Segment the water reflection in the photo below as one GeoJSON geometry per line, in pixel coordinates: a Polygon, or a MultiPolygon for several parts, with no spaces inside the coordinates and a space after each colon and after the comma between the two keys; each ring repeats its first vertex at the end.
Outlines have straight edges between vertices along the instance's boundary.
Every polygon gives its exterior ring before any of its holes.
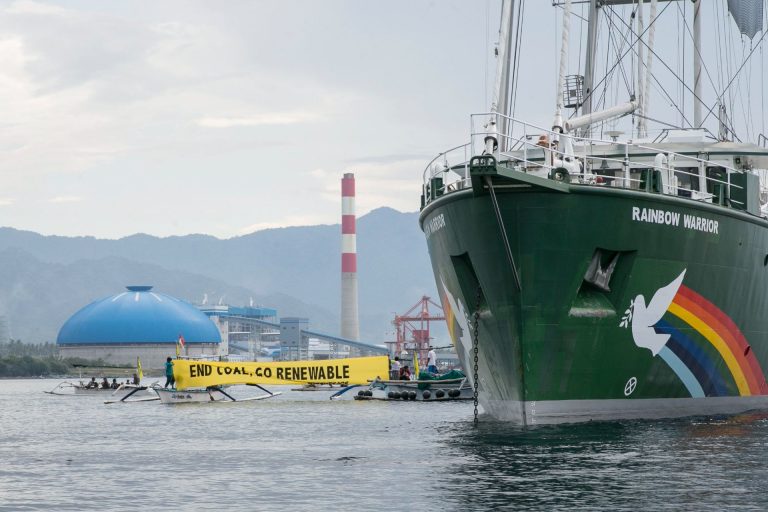
{"type": "Polygon", "coordinates": [[[333,402],[321,394],[285,391],[277,400],[208,407],[204,404],[174,407],[151,403],[106,407],[100,400],[63,398],[42,394],[57,382],[4,381],[0,387],[0,510],[124,510],[127,504],[142,510],[166,510],[171,496],[173,507],[185,510],[411,510],[565,509],[610,510],[765,510],[768,475],[768,417],[764,414],[651,422],[592,423],[524,429],[483,420],[477,430],[472,427],[472,407],[470,403],[333,402]]]}
{"type": "Polygon", "coordinates": [[[767,454],[768,415],[762,413],[725,417],[661,421],[606,422],[524,428],[486,421],[475,430],[470,423],[453,425],[446,446],[456,463],[455,470],[447,480],[444,497],[459,509],[503,508],[637,510],[643,508],[675,510],[695,508],[699,510],[721,510],[725,507],[737,507],[741,510],[764,510],[768,501],[764,458],[767,454]]]}

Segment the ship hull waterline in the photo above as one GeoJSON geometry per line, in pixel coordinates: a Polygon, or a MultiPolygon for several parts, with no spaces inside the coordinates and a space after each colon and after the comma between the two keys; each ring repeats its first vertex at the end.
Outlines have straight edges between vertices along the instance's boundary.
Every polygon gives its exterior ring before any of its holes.
{"type": "Polygon", "coordinates": [[[473,373],[474,326],[477,322],[479,397],[484,411],[499,420],[528,424],[739,413],[768,407],[768,387],[762,370],[768,366],[768,288],[768,222],[740,211],[678,197],[610,187],[563,184],[528,176],[522,181],[495,176],[493,182],[498,212],[489,193],[472,187],[436,198],[422,210],[420,218],[451,337],[468,375],[473,373]]]}

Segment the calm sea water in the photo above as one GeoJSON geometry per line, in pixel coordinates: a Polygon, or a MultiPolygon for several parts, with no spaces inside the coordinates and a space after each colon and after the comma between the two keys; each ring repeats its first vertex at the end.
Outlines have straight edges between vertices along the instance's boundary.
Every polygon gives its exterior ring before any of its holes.
{"type": "Polygon", "coordinates": [[[0,380],[0,510],[133,510],[325,510],[356,511],[529,509],[656,510],[768,510],[768,415],[760,414],[668,421],[607,423],[521,429],[486,421],[472,428],[472,403],[329,402],[329,392],[296,392],[284,387],[282,396],[261,402],[168,406],[157,403],[103,405],[103,397],[59,397],[43,394],[59,381],[47,380],[0,380]]]}

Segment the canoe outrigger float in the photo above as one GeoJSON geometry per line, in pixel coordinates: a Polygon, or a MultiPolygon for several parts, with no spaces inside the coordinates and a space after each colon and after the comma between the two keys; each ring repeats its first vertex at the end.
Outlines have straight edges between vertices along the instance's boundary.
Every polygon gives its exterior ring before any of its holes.
{"type": "Polygon", "coordinates": [[[155,393],[150,396],[131,398],[138,393],[144,391],[150,393],[157,390],[157,385],[156,383],[151,386],[138,386],[132,387],[128,393],[118,399],[106,400],[105,399],[104,404],[123,403],[143,402],[152,401],[156,401],[160,399],[155,393]]]}
{"type": "Polygon", "coordinates": [[[332,384],[319,384],[313,382],[302,385],[301,387],[291,388],[291,391],[336,391],[340,388],[332,384]]]}

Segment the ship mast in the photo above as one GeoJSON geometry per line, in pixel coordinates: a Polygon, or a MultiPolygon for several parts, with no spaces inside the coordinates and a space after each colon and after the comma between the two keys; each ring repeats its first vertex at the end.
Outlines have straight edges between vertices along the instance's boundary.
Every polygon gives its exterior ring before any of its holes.
{"type": "MultiPolygon", "coordinates": [[[[594,62],[596,53],[597,31],[597,27],[600,3],[596,0],[590,0],[590,6],[588,20],[588,26],[586,56],[584,79],[584,99],[582,107],[582,115],[590,115],[592,108],[592,93],[594,78],[594,62]]],[[[590,137],[590,126],[586,126],[582,132],[582,137],[590,137]]]]}
{"type": "Polygon", "coordinates": [[[508,131],[508,122],[510,114],[510,94],[509,90],[511,61],[512,37],[512,22],[514,10],[513,0],[503,0],[497,57],[497,68],[493,102],[490,110],[498,115],[499,123],[498,130],[501,140],[499,144],[499,150],[504,151],[507,145],[508,131]]]}
{"type": "Polygon", "coordinates": [[[571,0],[565,0],[564,8],[560,56],[558,79],[556,90],[556,111],[553,126],[553,131],[563,133],[563,99],[562,92],[564,87],[570,32],[571,0]]]}
{"type": "Polygon", "coordinates": [[[701,27],[700,16],[701,0],[693,0],[694,6],[693,32],[694,46],[693,52],[694,78],[694,128],[698,129],[702,127],[702,87],[701,74],[702,68],[701,45],[701,27]]]}
{"type": "MultiPolygon", "coordinates": [[[[565,124],[572,129],[577,126],[582,126],[582,136],[589,137],[590,125],[600,121],[621,116],[636,111],[641,117],[638,123],[638,137],[645,137],[647,133],[647,123],[644,117],[647,113],[647,108],[651,76],[651,65],[653,58],[653,50],[657,2],[676,1],[680,0],[589,0],[590,6],[589,10],[584,79],[584,99],[581,111],[581,116],[572,119],[565,124]],[[623,5],[627,4],[637,5],[638,25],[637,36],[638,54],[636,93],[636,99],[618,108],[608,109],[605,115],[592,114],[592,101],[594,81],[595,56],[596,52],[599,9],[604,6],[623,5]],[[651,11],[649,23],[649,37],[647,59],[645,59],[642,38],[645,28],[643,13],[643,3],[651,2],[651,11]]],[[[699,59],[698,64],[699,74],[701,69],[700,36],[699,41],[695,46],[695,59],[699,59]]],[[[694,0],[698,8],[701,0],[694,0]]],[[[700,99],[700,94],[695,95],[700,99]]]]}
{"type": "Polygon", "coordinates": [[[636,112],[638,114],[637,127],[637,137],[641,138],[645,136],[643,128],[643,116],[645,112],[644,103],[644,85],[645,67],[644,50],[642,38],[645,29],[643,12],[644,12],[642,0],[637,5],[636,11],[637,29],[637,72],[636,95],[638,106],[636,112]]]}
{"type": "MultiPolygon", "coordinates": [[[[571,9],[572,0],[564,0],[563,4],[556,4],[564,6],[560,62],[557,87],[556,111],[552,131],[561,133],[579,130],[586,131],[593,124],[598,122],[621,117],[635,111],[639,106],[638,101],[635,100],[597,112],[591,112],[591,102],[588,108],[583,108],[581,116],[573,117],[565,122],[562,115],[563,107],[563,89],[568,52],[571,9]]],[[[586,83],[588,88],[588,96],[592,93],[592,85],[594,70],[594,58],[596,43],[596,16],[598,5],[597,1],[591,0],[590,25],[591,32],[588,32],[588,39],[587,54],[591,75],[586,83]]],[[[602,5],[613,3],[629,3],[634,0],[601,0],[602,5]]],[[[568,145],[570,139],[566,139],[568,145]]]]}
{"type": "MultiPolygon", "coordinates": [[[[654,55],[655,32],[656,28],[658,0],[651,0],[651,6],[649,26],[648,46],[649,50],[647,55],[643,97],[643,112],[647,113],[650,112],[649,106],[650,100],[650,86],[652,75],[652,67],[654,55]]],[[[647,117],[643,116],[639,121],[641,128],[641,137],[647,137],[647,117]]]]}

